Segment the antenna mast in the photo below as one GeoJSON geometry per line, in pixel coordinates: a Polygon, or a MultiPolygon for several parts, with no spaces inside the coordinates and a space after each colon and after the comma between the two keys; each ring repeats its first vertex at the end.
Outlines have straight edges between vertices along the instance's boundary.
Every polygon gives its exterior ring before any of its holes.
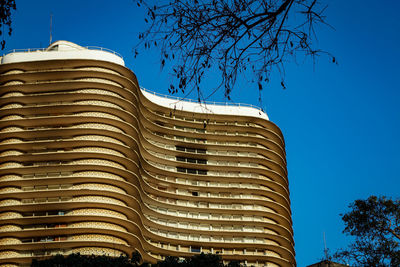
{"type": "Polygon", "coordinates": [[[328,250],[326,244],[325,232],[323,232],[324,247],[325,259],[328,260],[329,260],[328,255],[328,250]]]}
{"type": "Polygon", "coordinates": [[[53,15],[51,12],[50,17],[50,37],[49,46],[52,42],[52,21],[53,15]]]}

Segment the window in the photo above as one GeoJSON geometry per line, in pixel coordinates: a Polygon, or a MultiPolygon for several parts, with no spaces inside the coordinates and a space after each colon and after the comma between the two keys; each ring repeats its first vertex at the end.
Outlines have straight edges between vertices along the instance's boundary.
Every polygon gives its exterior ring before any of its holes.
{"type": "Polygon", "coordinates": [[[191,148],[188,147],[184,148],[186,152],[195,153],[196,153],[196,149],[195,148],[191,148]]]}
{"type": "Polygon", "coordinates": [[[192,158],[186,158],[186,161],[189,163],[197,163],[197,160],[192,158]]]}
{"type": "Polygon", "coordinates": [[[176,150],[181,151],[185,151],[185,147],[180,146],[176,146],[176,150]]]}
{"type": "Polygon", "coordinates": [[[179,172],[192,174],[207,175],[207,170],[191,169],[179,167],[177,167],[177,171],[179,172]]]}
{"type": "MultiPolygon", "coordinates": [[[[186,152],[193,153],[206,154],[206,149],[196,148],[187,147],[181,146],[176,146],[176,150],[186,152]]],[[[205,139],[195,139],[199,142],[205,142],[205,139]]]]}
{"type": "Polygon", "coordinates": [[[197,174],[197,170],[193,169],[187,169],[187,173],[193,174],[197,174]]]}
{"type": "Polygon", "coordinates": [[[176,160],[182,162],[192,163],[199,164],[207,164],[207,160],[203,159],[190,158],[178,156],[176,156],[176,160]]]}
{"type": "Polygon", "coordinates": [[[200,253],[200,249],[201,251],[200,247],[191,247],[191,252],[200,253]]]}
{"type": "Polygon", "coordinates": [[[186,158],[177,156],[176,159],[177,161],[186,162],[186,158]]]}
{"type": "Polygon", "coordinates": [[[197,153],[206,154],[206,149],[197,149],[197,151],[196,149],[197,153]]]}
{"type": "Polygon", "coordinates": [[[185,168],[177,167],[177,171],[180,172],[186,173],[186,169],[185,168]]]}
{"type": "Polygon", "coordinates": [[[207,171],[205,170],[198,170],[198,174],[203,175],[207,175],[207,171]]]}

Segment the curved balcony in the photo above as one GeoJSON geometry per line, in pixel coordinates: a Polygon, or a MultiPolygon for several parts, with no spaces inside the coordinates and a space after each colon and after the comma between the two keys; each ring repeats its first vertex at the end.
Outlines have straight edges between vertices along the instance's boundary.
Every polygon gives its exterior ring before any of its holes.
{"type": "Polygon", "coordinates": [[[121,64],[105,58],[101,59],[81,56],[91,50],[75,47],[76,58],[58,58],[71,54],[73,50],[62,51],[64,43],[56,49],[55,44],[46,51],[15,52],[8,55],[8,63],[0,65],[0,78],[2,93],[0,97],[0,230],[0,264],[25,264],[37,257],[49,257],[62,249],[62,253],[79,252],[83,254],[124,253],[129,255],[137,249],[146,261],[155,262],[169,255],[189,257],[200,252],[219,252],[225,260],[246,260],[256,266],[271,264],[278,266],[295,266],[294,246],[283,135],[278,127],[268,120],[267,115],[256,107],[245,105],[228,105],[217,103],[200,103],[167,97],[139,88],[135,75],[121,64]],[[28,61],[20,60],[18,53],[32,54],[28,61]]]}

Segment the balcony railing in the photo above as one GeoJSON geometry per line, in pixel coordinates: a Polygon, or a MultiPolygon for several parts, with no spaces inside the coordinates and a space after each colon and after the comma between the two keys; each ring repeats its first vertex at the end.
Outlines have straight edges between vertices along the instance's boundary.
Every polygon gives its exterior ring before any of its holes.
{"type": "MultiPolygon", "coordinates": [[[[25,49],[14,49],[9,51],[5,54],[3,54],[3,56],[8,54],[15,53],[21,53],[40,52],[55,52],[72,51],[70,50],[50,50],[47,48],[27,48],[25,49]]],[[[97,50],[107,52],[118,56],[121,58],[123,58],[121,54],[110,49],[105,48],[96,46],[86,46],[84,47],[75,47],[72,49],[77,50],[75,49],[82,50],[97,50]]]]}
{"type": "Polygon", "coordinates": [[[180,97],[169,95],[158,93],[147,89],[143,87],[140,87],[141,90],[146,92],[157,96],[174,100],[178,101],[176,102],[182,101],[207,105],[229,106],[244,107],[248,107],[253,108],[259,111],[264,113],[263,109],[257,106],[251,104],[243,103],[234,103],[210,101],[203,101],[203,99],[200,103],[198,100],[191,99],[183,97],[180,97]]]}

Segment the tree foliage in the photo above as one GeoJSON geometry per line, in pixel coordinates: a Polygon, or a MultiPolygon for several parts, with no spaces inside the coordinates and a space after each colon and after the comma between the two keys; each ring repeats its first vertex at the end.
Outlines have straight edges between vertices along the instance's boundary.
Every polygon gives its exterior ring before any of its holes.
{"type": "Polygon", "coordinates": [[[194,267],[201,266],[220,267],[224,267],[224,265],[220,256],[219,255],[211,254],[207,254],[201,253],[201,254],[193,256],[193,257],[182,260],[181,260],[177,257],[170,256],[168,257],[163,261],[158,262],[156,266],[159,267],[194,267]]]}
{"type": "MultiPolygon", "coordinates": [[[[239,75],[251,77],[250,81],[254,83],[260,91],[269,82],[271,71],[277,68],[281,73],[281,87],[286,88],[283,79],[284,65],[288,60],[293,59],[299,54],[314,57],[323,53],[330,54],[319,49],[314,46],[316,36],[313,28],[318,24],[325,24],[325,18],[323,14],[326,6],[321,5],[320,0],[182,0],[156,1],[154,6],[150,4],[145,0],[137,0],[137,5],[147,8],[147,15],[145,20],[148,25],[147,29],[139,35],[140,43],[135,51],[135,55],[139,54],[138,49],[143,48],[148,49],[153,46],[157,46],[161,53],[161,62],[162,68],[169,61],[174,62],[172,66],[174,81],[169,88],[170,93],[183,92],[188,88],[195,89],[201,97],[200,83],[206,74],[218,70],[221,75],[220,85],[215,89],[224,88],[225,95],[228,99],[239,75]]],[[[336,58],[332,57],[334,63],[336,58]]]]}
{"type": "Polygon", "coordinates": [[[240,267],[245,266],[240,264],[240,262],[236,261],[232,261],[225,265],[223,263],[221,256],[217,254],[207,254],[201,253],[185,259],[180,259],[177,257],[172,256],[166,257],[165,261],[160,261],[154,266],[159,267],[198,267],[202,266],[213,267],[240,267]]]}
{"type": "Polygon", "coordinates": [[[339,251],[334,257],[341,259],[346,262],[353,263],[354,266],[400,266],[400,201],[381,197],[372,196],[365,200],[357,200],[353,203],[349,205],[351,211],[341,216],[346,226],[343,232],[355,238],[355,239],[348,249],[339,251]]]}
{"type": "MultiPolygon", "coordinates": [[[[151,265],[145,262],[139,263],[143,260],[138,252],[134,252],[130,259],[126,256],[122,255],[118,257],[111,257],[104,255],[100,256],[94,255],[89,256],[78,254],[71,254],[67,256],[57,255],[48,259],[38,260],[34,259],[32,262],[31,267],[97,267],[146,267],[151,265]]],[[[171,256],[166,257],[164,260],[152,265],[154,267],[198,267],[202,266],[213,267],[224,267],[224,265],[221,256],[214,254],[208,254],[200,253],[189,258],[181,259],[177,257],[171,256]]],[[[240,262],[232,261],[225,266],[229,267],[241,267],[240,262]]]]}
{"type": "MultiPolygon", "coordinates": [[[[0,2],[0,35],[4,34],[3,33],[4,26],[6,26],[8,35],[11,35],[12,31],[11,22],[12,24],[11,14],[12,10],[16,10],[16,7],[15,0],[3,0],[1,1],[0,2]]],[[[1,46],[1,49],[4,49],[5,45],[5,41],[3,36],[3,40],[0,42],[1,46]]]]}
{"type": "Polygon", "coordinates": [[[82,255],[78,253],[74,253],[69,255],[65,257],[59,254],[52,257],[48,259],[40,260],[34,259],[31,264],[31,267],[55,267],[53,266],[62,267],[100,267],[98,266],[107,267],[127,267],[140,266],[130,260],[127,256],[111,257],[104,255],[99,256],[97,255],[92,255],[88,256],[86,255],[82,255]]]}

